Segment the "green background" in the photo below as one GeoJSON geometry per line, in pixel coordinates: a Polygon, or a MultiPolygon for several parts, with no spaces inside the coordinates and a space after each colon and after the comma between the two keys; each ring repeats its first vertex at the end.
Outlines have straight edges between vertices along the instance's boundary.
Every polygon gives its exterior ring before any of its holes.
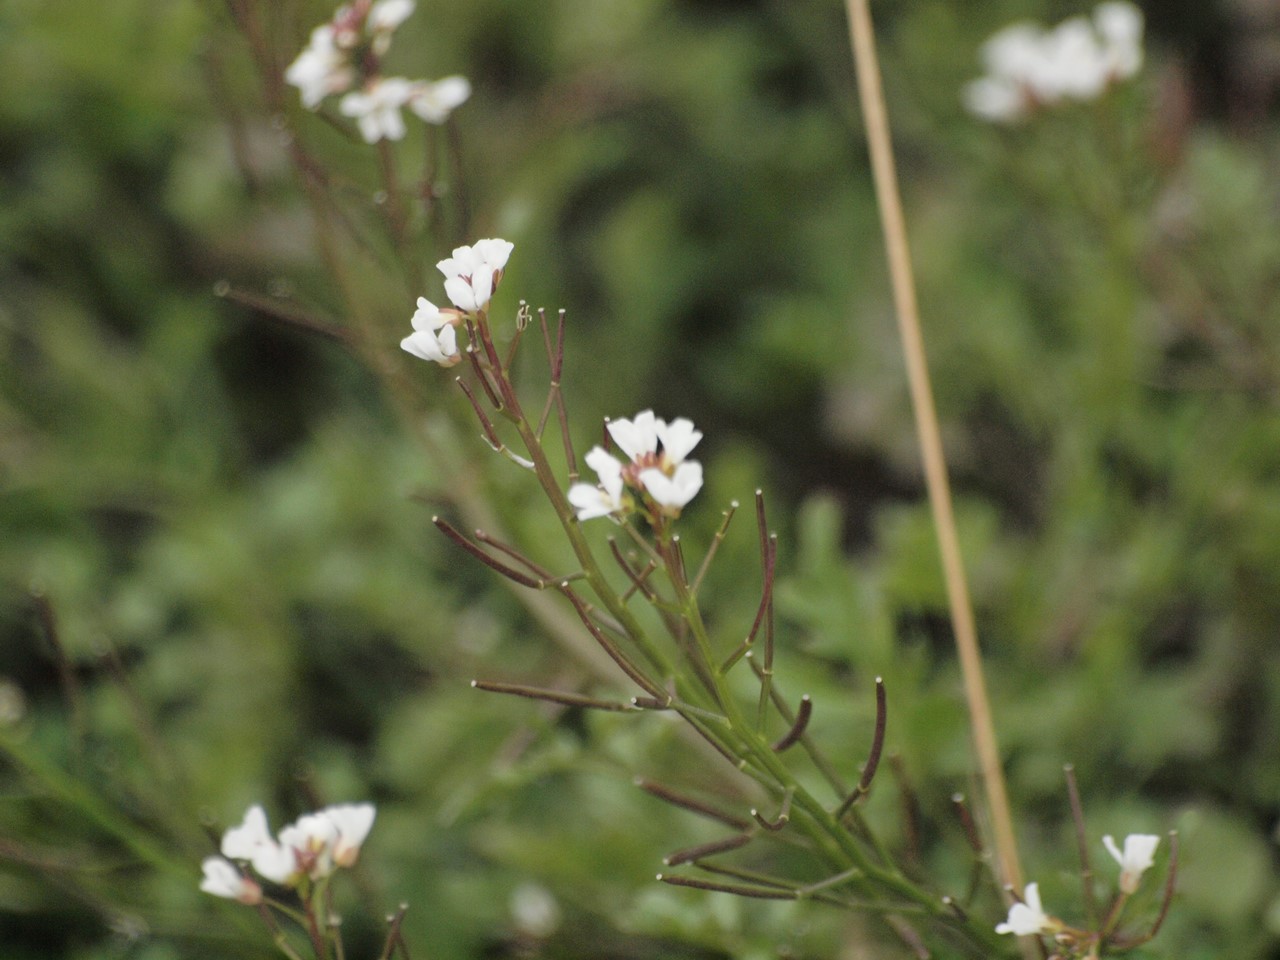
{"type": "MultiPolygon", "coordinates": [[[[376,957],[383,914],[404,900],[414,957],[863,957],[903,952],[875,923],[815,905],[749,903],[653,883],[664,853],[715,838],[720,828],[665,806],[632,785],[639,774],[742,806],[743,785],[696,753],[663,718],[563,713],[469,689],[473,676],[625,695],[623,685],[596,681],[496,577],[449,546],[429,518],[454,513],[459,482],[487,499],[528,553],[555,569],[568,556],[532,477],[485,450],[448,373],[399,353],[415,296],[444,299],[432,264],[458,242],[499,235],[516,243],[493,315],[512,319],[518,299],[568,312],[565,389],[578,451],[594,443],[600,419],[645,409],[697,422],[708,483],[680,523],[699,558],[729,501],[763,488],[780,545],[778,682],[815,700],[814,734],[853,772],[866,754],[877,674],[890,689],[889,743],[919,804],[923,867],[946,890],[964,887],[967,850],[947,798],[977,789],[899,349],[840,4],[830,0],[422,0],[392,46],[388,68],[415,77],[465,73],[476,93],[455,115],[456,165],[437,136],[442,213],[399,266],[381,216],[378,153],[288,99],[276,115],[228,3],[4,0],[0,14],[0,576],[0,692],[23,711],[4,728],[0,780],[0,952],[7,958],[271,957],[251,911],[196,892],[210,836],[262,801],[277,826],[324,802],[374,800],[380,813],[345,905],[350,957],[376,957]],[[287,147],[303,143],[359,239],[338,249],[367,330],[381,331],[381,375],[347,351],[213,292],[220,283],[348,329],[354,325],[287,147]],[[551,895],[560,919],[549,933],[512,907],[551,895]],[[41,629],[36,592],[54,613],[64,657],[41,629]]],[[[1074,3],[920,1],[874,5],[931,364],[1025,867],[1054,913],[1080,918],[1079,883],[1062,764],[1076,766],[1098,875],[1112,879],[1100,835],[1180,830],[1180,897],[1150,957],[1280,957],[1280,865],[1272,832],[1280,812],[1280,261],[1276,76],[1260,53],[1279,33],[1260,4],[1150,4],[1145,71],[1103,99],[997,129],[964,114],[959,88],[977,75],[980,41],[1012,19],[1088,12],[1074,3]]],[[[753,523],[742,511],[703,588],[708,620],[728,651],[749,625],[760,590],[753,523]]],[[[282,70],[329,6],[256,2],[271,63],[282,70]]],[[[905,845],[897,784],[883,773],[869,813],[896,847],[905,845]]],[[[522,373],[535,409],[547,376],[536,338],[529,338],[522,373]]],[[[393,153],[406,183],[424,163],[420,124],[393,153]]],[[[1134,916],[1153,913],[1166,845],[1134,916]]]]}

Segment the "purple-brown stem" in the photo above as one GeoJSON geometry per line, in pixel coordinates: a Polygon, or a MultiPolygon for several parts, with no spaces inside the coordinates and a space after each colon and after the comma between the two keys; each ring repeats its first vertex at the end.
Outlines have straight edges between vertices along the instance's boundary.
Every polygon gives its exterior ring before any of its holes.
{"type": "Polygon", "coordinates": [[[765,817],[756,809],[751,809],[751,814],[756,823],[770,832],[780,831],[789,822],[791,806],[795,788],[790,786],[785,792],[778,815],[771,820],[765,817]]]}
{"type": "Polygon", "coordinates": [[[722,839],[675,851],[664,858],[663,863],[668,866],[677,866],[717,854],[739,849],[749,843],[753,839],[754,833],[740,833],[722,839]]]}
{"type": "Polygon", "coordinates": [[[272,298],[236,289],[224,281],[214,285],[214,295],[248,308],[263,317],[291,328],[350,347],[354,344],[350,332],[327,320],[318,317],[297,307],[287,306],[272,298]]]}
{"type": "Polygon", "coordinates": [[[491,536],[481,529],[477,529],[473,532],[478,541],[499,551],[525,567],[536,576],[547,583],[554,579],[551,572],[527,557],[516,548],[491,536]]]}
{"type": "Polygon", "coordinates": [[[604,700],[570,692],[544,689],[518,684],[480,680],[472,680],[471,685],[474,689],[517,696],[549,702],[564,706],[596,709],[611,712],[633,712],[637,709],[634,704],[604,700]]]}
{"type": "Polygon", "coordinates": [[[637,573],[622,553],[614,537],[609,537],[608,542],[610,546],[611,552],[619,566],[631,581],[632,586],[622,598],[625,602],[634,591],[640,591],[650,603],[656,602],[657,596],[653,589],[647,582],[648,576],[656,569],[656,565],[651,559],[644,570],[637,573]]]}
{"type": "Polygon", "coordinates": [[[672,885],[704,890],[729,893],[748,898],[774,900],[794,900],[799,898],[794,891],[764,887],[758,887],[735,884],[720,883],[687,876],[658,874],[657,880],[672,885]]]}
{"type": "Polygon", "coordinates": [[[497,434],[494,426],[479,404],[473,392],[462,377],[456,377],[455,381],[470,403],[474,413],[481,425],[486,440],[493,449],[498,450],[502,449],[503,443],[497,434]]]}
{"type": "Polygon", "coordinates": [[[544,589],[549,585],[544,581],[533,579],[506,565],[491,556],[464,536],[445,520],[438,516],[433,516],[432,521],[451,541],[492,569],[518,584],[534,589],[544,589]]]}
{"type": "Polygon", "coordinates": [[[706,555],[690,588],[690,593],[696,596],[711,563],[726,535],[733,517],[739,506],[738,500],[732,501],[728,510],[722,512],[723,520],[720,527],[715,535],[706,555]]]}
{"type": "Polygon", "coordinates": [[[841,819],[855,804],[867,794],[878,767],[883,747],[887,723],[887,700],[882,678],[876,677],[876,700],[877,714],[871,747],[858,784],[837,810],[834,815],[837,820],[841,819]]]}
{"type": "Polygon", "coordinates": [[[800,705],[790,729],[783,737],[773,744],[772,749],[776,752],[780,753],[788,749],[800,740],[804,734],[809,722],[812,712],[812,700],[807,694],[800,699],[800,705]]]}
{"type": "Polygon", "coordinates": [[[718,809],[705,802],[674,790],[666,786],[647,779],[639,778],[635,782],[640,789],[672,805],[689,811],[741,831],[747,831],[750,827],[749,821],[718,809]]]}
{"type": "Polygon", "coordinates": [[[1086,827],[1081,799],[1073,766],[1069,764],[1064,766],[1064,770],[1079,859],[1081,866],[1081,877],[1083,901],[1090,924],[1096,926],[1099,918],[1094,889],[1093,874],[1088,848],[1086,827]]]}
{"type": "Polygon", "coordinates": [[[569,600],[581,620],[596,641],[623,671],[631,679],[649,695],[661,698],[666,697],[660,686],[643,673],[617,645],[607,637],[595,622],[585,602],[569,587],[568,583],[561,583],[560,590],[569,600]]]}

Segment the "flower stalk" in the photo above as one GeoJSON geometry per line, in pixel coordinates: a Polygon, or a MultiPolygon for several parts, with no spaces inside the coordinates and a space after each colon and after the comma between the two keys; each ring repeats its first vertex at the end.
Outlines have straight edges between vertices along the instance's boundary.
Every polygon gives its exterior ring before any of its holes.
{"type": "Polygon", "coordinates": [[[947,469],[925,352],[905,224],[879,70],[868,0],[846,0],[861,105],[867,133],[878,207],[880,211],[895,306],[925,474],[926,486],[935,526],[974,743],[993,828],[997,863],[1002,883],[1017,887],[1023,882],[1012,817],[978,644],[975,620],[956,527],[947,469]]]}

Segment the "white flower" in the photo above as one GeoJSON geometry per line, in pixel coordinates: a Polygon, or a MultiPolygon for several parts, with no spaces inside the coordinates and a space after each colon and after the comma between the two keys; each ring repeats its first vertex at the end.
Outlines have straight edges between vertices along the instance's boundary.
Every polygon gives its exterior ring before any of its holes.
{"type": "Polygon", "coordinates": [[[640,472],[639,479],[653,500],[664,508],[663,512],[675,516],[701,489],[703,482],[703,473],[701,464],[696,461],[685,461],[676,466],[671,476],[656,468],[646,469],[640,472]]]}
{"type": "Polygon", "coordinates": [[[264,810],[260,805],[253,805],[246,813],[241,825],[225,831],[221,843],[221,852],[225,858],[245,861],[252,860],[256,852],[263,846],[274,846],[275,843],[269,832],[267,820],[264,810]]]}
{"type": "Polygon", "coordinates": [[[434,124],[443,124],[454,109],[469,99],[472,91],[470,83],[465,77],[453,75],[434,82],[421,82],[416,85],[408,103],[409,108],[424,121],[434,124]]]}
{"type": "Polygon", "coordinates": [[[984,77],[969,83],[964,87],[962,95],[965,106],[971,113],[985,120],[1003,123],[1021,119],[1025,114],[1029,105],[1029,99],[1025,87],[1006,78],[984,77]]]}
{"type": "Polygon", "coordinates": [[[1063,98],[1086,100],[1096,98],[1105,88],[1109,80],[1109,65],[1098,37],[1090,23],[1082,17],[1075,17],[1067,20],[1044,36],[1040,58],[1029,78],[1033,92],[1042,102],[1051,103],[1063,98]]]}
{"type": "Polygon", "coordinates": [[[1124,0],[1113,0],[1097,7],[1092,21],[1076,16],[1047,31],[1031,23],[1016,23],[997,32],[982,47],[981,56],[987,75],[966,85],[962,95],[966,107],[981,118],[1005,123],[1023,118],[1036,104],[1052,104],[1065,99],[1086,100],[1097,98],[1111,83],[1133,76],[1142,66],[1142,15],[1138,9],[1124,0]]]}
{"type": "Polygon", "coordinates": [[[280,846],[293,852],[298,873],[305,873],[313,879],[319,879],[329,875],[334,870],[333,847],[338,838],[338,827],[322,812],[305,815],[281,831],[279,837],[280,846]]]}
{"type": "Polygon", "coordinates": [[[1153,865],[1155,852],[1160,838],[1156,835],[1131,834],[1125,838],[1123,851],[1119,850],[1111,836],[1104,836],[1103,840],[1104,846],[1121,867],[1119,886],[1124,894],[1133,894],[1138,887],[1143,873],[1153,865]]]}
{"type": "Polygon", "coordinates": [[[336,827],[337,837],[333,842],[332,853],[334,864],[339,867],[351,867],[357,862],[360,848],[370,831],[376,815],[375,807],[371,804],[347,804],[327,807],[322,813],[336,827]]]}
{"type": "Polygon", "coordinates": [[[1035,70],[1041,57],[1044,30],[1036,24],[1020,22],[1005,27],[991,36],[981,47],[981,58],[989,74],[995,77],[1019,80],[1026,78],[1035,70]]]}
{"type": "Polygon", "coordinates": [[[1013,904],[1010,908],[1007,920],[997,925],[994,931],[1000,934],[1032,935],[1055,932],[1059,925],[1043,911],[1038,890],[1038,883],[1028,883],[1025,889],[1025,902],[1013,904]]]}
{"type": "Polygon", "coordinates": [[[345,115],[356,119],[362,136],[367,143],[375,143],[384,139],[399,140],[404,137],[406,129],[400,110],[408,101],[414,86],[405,78],[395,77],[391,78],[376,78],[368,83],[362,91],[354,91],[345,95],[339,103],[339,109],[345,115]]]}
{"type": "Polygon", "coordinates": [[[354,72],[345,52],[336,46],[334,29],[331,24],[322,24],[312,31],[309,44],[285,71],[285,79],[289,84],[299,88],[302,102],[306,108],[314,110],[325,96],[347,90],[354,81],[354,72]]]}
{"type": "Polygon", "coordinates": [[[617,513],[624,510],[622,464],[600,446],[595,446],[585,457],[586,463],[598,474],[600,486],[583,483],[574,484],[568,492],[569,503],[575,508],[579,522],[617,513]]]}
{"type": "Polygon", "coordinates": [[[236,900],[247,905],[255,905],[262,902],[262,890],[256,881],[246,876],[224,857],[208,857],[202,862],[203,878],[200,884],[200,890],[213,895],[236,900]]]}
{"type": "Polygon", "coordinates": [[[462,359],[457,347],[455,323],[457,317],[450,311],[442,311],[429,301],[420,297],[417,301],[417,309],[410,321],[415,332],[401,341],[401,348],[419,358],[435,362],[443,366],[453,366],[462,359]]]}
{"type": "Polygon", "coordinates": [[[1141,10],[1133,4],[1123,0],[1101,3],[1095,10],[1093,16],[1094,22],[1103,41],[1105,52],[1114,75],[1120,79],[1126,79],[1136,74],[1141,68],[1143,60],[1142,42],[1144,23],[1141,10]]]}
{"type": "Polygon", "coordinates": [[[678,418],[670,423],[655,416],[652,410],[644,410],[631,419],[619,418],[608,421],[607,429],[614,442],[631,460],[622,470],[626,482],[645,491],[666,516],[678,516],[681,509],[699,492],[703,481],[702,468],[699,463],[685,459],[703,437],[688,418],[678,418]]]}
{"type": "Polygon", "coordinates": [[[607,425],[608,432],[621,450],[634,462],[640,462],[656,453],[658,441],[657,419],[651,409],[640,412],[633,420],[619,418],[610,420],[607,425]]]}
{"type": "Polygon", "coordinates": [[[658,438],[661,442],[664,460],[671,465],[681,464],[687,456],[702,438],[702,433],[694,428],[694,424],[686,418],[678,418],[669,424],[659,418],[654,425],[658,438]]]}
{"type": "Polygon", "coordinates": [[[370,8],[366,22],[366,29],[372,33],[395,31],[414,11],[416,5],[414,0],[378,0],[370,8]]]}
{"type": "Polygon", "coordinates": [[[260,876],[274,883],[286,886],[293,886],[301,876],[302,872],[297,854],[292,847],[273,843],[256,849],[251,861],[254,869],[260,876]]]}
{"type": "Polygon", "coordinates": [[[495,237],[478,241],[474,245],[456,248],[450,257],[439,262],[437,266],[445,278],[445,289],[453,305],[466,312],[476,312],[484,309],[491,297],[504,269],[514,245],[507,241],[495,237]]]}

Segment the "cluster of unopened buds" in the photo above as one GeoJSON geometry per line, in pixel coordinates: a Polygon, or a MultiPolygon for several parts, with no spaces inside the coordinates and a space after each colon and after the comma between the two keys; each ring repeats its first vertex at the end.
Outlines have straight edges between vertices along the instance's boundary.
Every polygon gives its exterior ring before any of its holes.
{"type": "Polygon", "coordinates": [[[338,106],[341,113],[356,120],[365,142],[402,139],[407,130],[400,110],[407,107],[428,124],[443,124],[453,109],[468,99],[472,90],[466,78],[454,75],[434,82],[382,75],[381,60],[389,48],[393,33],[415,9],[415,0],[357,0],[338,9],[331,20],[314,28],[308,45],[286,70],[285,80],[299,89],[303,106],[315,111],[327,96],[344,94],[338,106]]]}
{"type": "Polygon", "coordinates": [[[1100,932],[1075,929],[1044,910],[1037,882],[1027,883],[1022,899],[1011,906],[1006,920],[995,927],[997,933],[1025,936],[1049,936],[1064,949],[1074,951],[1068,955],[1096,956],[1097,941],[1111,934],[1119,920],[1126,899],[1137,891],[1143,875],[1154,863],[1154,856],[1160,839],[1157,835],[1131,834],[1125,838],[1122,850],[1110,835],[1103,838],[1104,847],[1120,867],[1118,886],[1119,893],[1103,921],[1100,932]],[[1085,954],[1079,954],[1077,948],[1085,950],[1085,954]]]}
{"type": "Polygon", "coordinates": [[[1079,16],[1068,19],[1049,31],[1034,23],[1015,23],[994,34],[982,47],[982,59],[987,71],[985,76],[966,85],[962,96],[968,109],[977,116],[995,122],[1008,123],[1021,120],[1040,107],[1068,100],[1084,101],[1096,99],[1112,85],[1135,75],[1143,64],[1143,16],[1138,8],[1125,0],[1114,0],[1098,5],[1091,20],[1079,16]]]}
{"type": "Polygon", "coordinates": [[[256,804],[248,810],[241,825],[226,830],[220,844],[221,855],[204,859],[201,890],[216,896],[237,900],[248,905],[258,905],[264,901],[263,887],[248,869],[272,884],[296,889],[325,880],[337,869],[353,867],[375,818],[375,806],[366,803],[330,806],[302,817],[272,838],[264,809],[256,804]]]}

